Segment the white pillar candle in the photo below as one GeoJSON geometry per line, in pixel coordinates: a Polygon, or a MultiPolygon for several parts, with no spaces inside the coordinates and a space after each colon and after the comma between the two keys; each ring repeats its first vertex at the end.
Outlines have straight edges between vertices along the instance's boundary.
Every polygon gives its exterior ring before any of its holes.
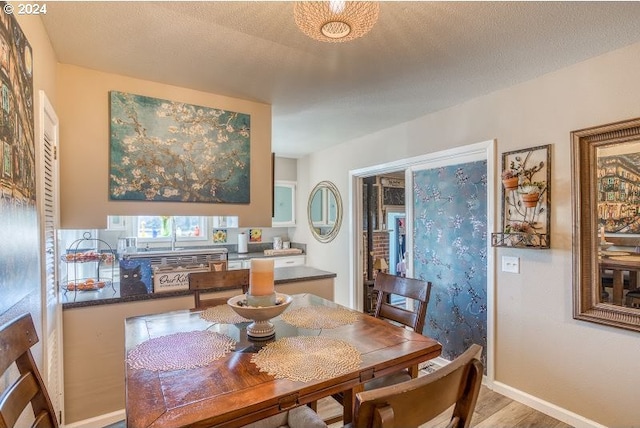
{"type": "Polygon", "coordinates": [[[266,296],[271,295],[275,292],[274,283],[274,261],[271,259],[251,259],[250,275],[249,294],[253,296],[266,296]]]}

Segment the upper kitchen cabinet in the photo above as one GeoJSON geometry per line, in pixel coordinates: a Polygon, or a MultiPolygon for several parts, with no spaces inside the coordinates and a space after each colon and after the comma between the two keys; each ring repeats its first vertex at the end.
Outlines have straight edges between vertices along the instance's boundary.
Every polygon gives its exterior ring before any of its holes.
{"type": "Polygon", "coordinates": [[[272,227],[291,227],[296,225],[295,213],[296,183],[291,181],[276,180],[274,184],[274,215],[272,221],[272,227]]]}

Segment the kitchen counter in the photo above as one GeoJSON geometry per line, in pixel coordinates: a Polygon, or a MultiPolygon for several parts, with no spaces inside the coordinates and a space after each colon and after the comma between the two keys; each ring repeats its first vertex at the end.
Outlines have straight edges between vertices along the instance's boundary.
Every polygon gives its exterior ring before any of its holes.
{"type": "MultiPolygon", "coordinates": [[[[92,291],[64,292],[61,297],[64,310],[81,307],[94,306],[159,299],[163,299],[182,296],[188,296],[193,293],[189,290],[184,290],[128,296],[124,297],[120,297],[119,288],[119,284],[115,283],[113,288],[109,287],[103,289],[99,291],[92,291]]],[[[295,266],[278,268],[274,270],[274,277],[276,286],[293,283],[318,280],[331,278],[335,278],[337,274],[307,266],[295,266]]],[[[247,259],[250,258],[264,257],[264,253],[246,253],[247,259]]],[[[228,254],[231,257],[233,253],[228,254]]]]}
{"type": "MultiPolygon", "coordinates": [[[[128,317],[194,308],[194,297],[189,290],[130,296],[122,298],[110,288],[97,292],[92,291],[80,292],[75,295],[69,291],[63,298],[63,337],[65,404],[65,418],[68,425],[81,421],[98,419],[103,415],[111,415],[124,409],[124,361],[125,353],[124,322],[128,317]]],[[[310,293],[333,301],[336,274],[307,266],[280,267],[274,270],[276,291],[289,295],[310,293]]],[[[211,297],[229,298],[242,293],[239,288],[211,293],[211,297]]],[[[94,426],[109,425],[95,420],[94,426]]]]}

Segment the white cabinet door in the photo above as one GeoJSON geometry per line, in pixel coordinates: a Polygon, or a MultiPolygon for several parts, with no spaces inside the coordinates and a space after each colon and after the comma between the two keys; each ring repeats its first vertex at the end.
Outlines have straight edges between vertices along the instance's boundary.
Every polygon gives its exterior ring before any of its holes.
{"type": "MultiPolygon", "coordinates": [[[[305,265],[306,259],[305,255],[298,255],[294,256],[289,256],[268,258],[274,260],[274,268],[286,267],[295,266],[301,266],[305,265]]],[[[251,259],[246,259],[244,260],[233,260],[227,262],[227,269],[229,270],[250,269],[251,265],[251,259]]]]}
{"type": "Polygon", "coordinates": [[[280,257],[274,258],[274,268],[286,267],[297,266],[301,266],[305,265],[305,256],[288,256],[284,257],[280,257]]]}
{"type": "Polygon", "coordinates": [[[239,260],[235,260],[233,261],[228,261],[227,265],[227,269],[230,270],[239,270],[243,268],[243,261],[239,260]]]}
{"type": "Polygon", "coordinates": [[[272,219],[272,227],[290,227],[295,226],[296,222],[295,217],[295,205],[296,183],[288,181],[276,181],[274,184],[274,216],[272,219]]]}

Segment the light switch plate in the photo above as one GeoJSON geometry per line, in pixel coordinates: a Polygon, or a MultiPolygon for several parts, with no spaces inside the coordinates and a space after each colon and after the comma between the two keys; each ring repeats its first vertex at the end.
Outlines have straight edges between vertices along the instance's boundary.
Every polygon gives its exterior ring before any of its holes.
{"type": "Polygon", "coordinates": [[[519,273],[519,257],[503,256],[502,259],[502,271],[505,272],[515,273],[519,273]]]}

